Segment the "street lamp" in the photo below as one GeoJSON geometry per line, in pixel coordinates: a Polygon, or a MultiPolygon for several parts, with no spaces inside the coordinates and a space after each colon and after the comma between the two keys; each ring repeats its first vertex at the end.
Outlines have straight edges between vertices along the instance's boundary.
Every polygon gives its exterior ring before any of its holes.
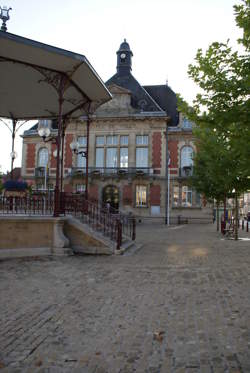
{"type": "Polygon", "coordinates": [[[42,137],[44,142],[53,141],[55,142],[56,138],[54,137],[50,137],[51,133],[51,128],[50,130],[51,122],[52,121],[46,120],[40,120],[39,122],[38,129],[38,133],[40,137],[42,137]]]}
{"type": "Polygon", "coordinates": [[[1,7],[0,5],[0,11],[1,11],[0,15],[0,19],[4,22],[2,22],[1,31],[2,31],[6,32],[7,30],[6,23],[9,19],[10,18],[9,15],[9,11],[12,10],[11,6],[8,10],[6,6],[1,7]]]}
{"type": "Polygon", "coordinates": [[[80,145],[77,141],[73,141],[70,145],[71,150],[75,153],[73,154],[78,154],[76,155],[81,154],[83,158],[84,156],[86,159],[87,154],[87,151],[84,151],[80,150],[79,152],[80,145]]]}
{"type": "Polygon", "coordinates": [[[11,179],[13,179],[13,167],[14,161],[17,157],[18,156],[17,152],[13,150],[10,154],[11,160],[11,179]]]}
{"type": "Polygon", "coordinates": [[[70,142],[70,147],[74,154],[78,155],[79,154],[83,156],[81,157],[85,157],[86,161],[86,169],[85,186],[85,198],[88,199],[88,134],[87,136],[87,149],[85,150],[79,150],[80,146],[81,146],[77,140],[76,142],[76,140],[71,143],[70,142]]]}
{"type": "MultiPolygon", "coordinates": [[[[55,137],[51,135],[51,131],[50,127],[51,125],[51,121],[47,120],[41,120],[39,121],[38,132],[39,136],[42,137],[44,142],[48,142],[51,141],[51,142],[56,144],[57,146],[57,154],[61,155],[61,137],[59,134],[55,137]]],[[[61,171],[60,169],[60,157],[61,156],[57,157],[56,178],[55,190],[54,195],[54,217],[58,217],[60,213],[60,193],[62,190],[62,181],[60,186],[59,182],[60,176],[60,172],[61,172],[61,176],[63,171],[62,168],[63,159],[61,159],[61,171]]]]}

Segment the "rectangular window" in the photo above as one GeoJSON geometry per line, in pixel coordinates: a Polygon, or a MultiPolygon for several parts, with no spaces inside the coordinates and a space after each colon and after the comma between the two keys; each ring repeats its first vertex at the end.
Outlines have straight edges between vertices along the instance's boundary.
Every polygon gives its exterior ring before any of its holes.
{"type": "Polygon", "coordinates": [[[117,148],[107,148],[106,157],[106,167],[114,168],[117,167],[117,148]]]}
{"type": "Polygon", "coordinates": [[[138,147],[140,148],[136,148],[136,167],[138,168],[142,167],[140,168],[148,167],[148,148],[142,147],[138,147]]]}
{"type": "Polygon", "coordinates": [[[104,146],[105,140],[104,136],[97,136],[96,139],[96,146],[104,146]]]}
{"type": "Polygon", "coordinates": [[[148,145],[148,135],[137,135],[136,138],[136,145],[148,145]]]}
{"type": "Polygon", "coordinates": [[[182,189],[182,206],[187,207],[191,207],[192,205],[192,189],[187,186],[183,186],[182,189]]]}
{"type": "Polygon", "coordinates": [[[174,186],[173,189],[173,206],[178,206],[179,204],[179,188],[178,186],[174,186]]]}
{"type": "Polygon", "coordinates": [[[86,147],[87,145],[87,137],[83,136],[79,136],[77,140],[81,148],[82,147],[86,147]]]}
{"type": "Polygon", "coordinates": [[[83,156],[83,154],[77,154],[77,167],[82,168],[86,168],[86,157],[83,156]]]}
{"type": "Polygon", "coordinates": [[[145,186],[137,185],[136,188],[136,206],[139,207],[146,207],[147,205],[147,187],[145,186]]]}
{"type": "Polygon", "coordinates": [[[120,148],[120,167],[123,168],[128,168],[128,148],[120,148]]]}
{"type": "Polygon", "coordinates": [[[84,193],[86,189],[86,185],[84,184],[76,184],[76,192],[79,193],[84,193]]]}
{"type": "Polygon", "coordinates": [[[107,136],[107,145],[118,145],[118,136],[107,136]]]}
{"type": "Polygon", "coordinates": [[[96,167],[98,167],[103,168],[104,166],[104,148],[96,148],[96,167]]]}
{"type": "Polygon", "coordinates": [[[120,135],[120,145],[124,146],[128,145],[128,136],[126,136],[122,135],[121,137],[120,135]]]}

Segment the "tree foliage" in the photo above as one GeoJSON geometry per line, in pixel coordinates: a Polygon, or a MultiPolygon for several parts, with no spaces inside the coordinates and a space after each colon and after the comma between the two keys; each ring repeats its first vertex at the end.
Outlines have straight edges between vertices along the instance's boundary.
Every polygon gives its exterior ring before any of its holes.
{"type": "Polygon", "coordinates": [[[194,161],[194,176],[193,180],[197,189],[205,194],[209,194],[215,198],[215,194],[225,193],[230,194],[234,188],[238,192],[244,192],[250,188],[250,125],[249,121],[250,113],[250,97],[249,93],[250,81],[250,60],[249,56],[250,40],[250,0],[242,0],[240,5],[234,5],[237,26],[242,27],[243,35],[240,41],[243,52],[235,51],[229,46],[229,40],[224,43],[218,42],[212,43],[204,53],[200,48],[196,55],[194,64],[189,65],[188,72],[189,77],[200,87],[200,93],[196,95],[192,108],[179,97],[179,109],[191,120],[196,123],[197,129],[196,134],[198,151],[194,161]]]}

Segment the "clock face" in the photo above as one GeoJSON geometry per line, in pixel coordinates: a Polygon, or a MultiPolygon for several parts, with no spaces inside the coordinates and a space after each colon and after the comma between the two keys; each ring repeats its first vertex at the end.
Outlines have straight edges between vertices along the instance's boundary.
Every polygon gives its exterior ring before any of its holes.
{"type": "Polygon", "coordinates": [[[122,53],[121,56],[122,59],[125,59],[126,58],[126,54],[124,53],[122,53]]]}

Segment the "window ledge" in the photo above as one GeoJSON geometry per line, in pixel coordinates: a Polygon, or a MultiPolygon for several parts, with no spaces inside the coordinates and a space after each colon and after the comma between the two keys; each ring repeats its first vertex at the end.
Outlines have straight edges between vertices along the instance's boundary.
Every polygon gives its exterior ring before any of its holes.
{"type": "Polygon", "coordinates": [[[200,210],[203,208],[200,206],[190,206],[192,207],[184,206],[172,206],[173,211],[174,209],[177,210],[184,210],[182,209],[189,210],[200,210]]]}

